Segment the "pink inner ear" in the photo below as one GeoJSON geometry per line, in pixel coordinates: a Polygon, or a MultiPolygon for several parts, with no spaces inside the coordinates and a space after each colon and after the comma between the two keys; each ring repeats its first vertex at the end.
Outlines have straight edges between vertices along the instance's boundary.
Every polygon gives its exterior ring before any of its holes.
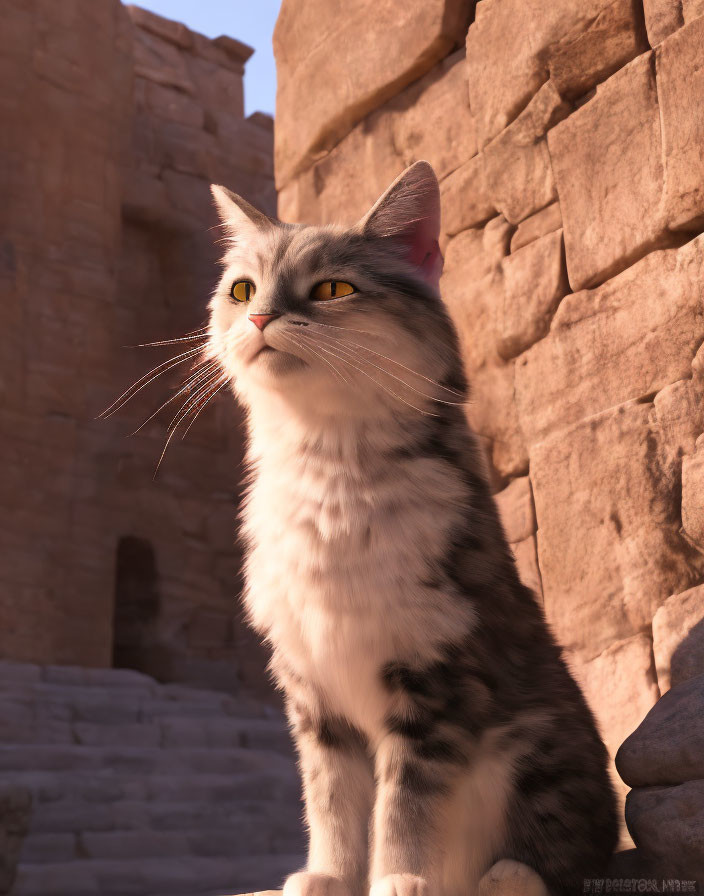
{"type": "Polygon", "coordinates": [[[434,286],[438,285],[443,266],[443,260],[438,242],[435,236],[435,229],[430,221],[423,220],[416,223],[405,235],[404,241],[408,247],[408,260],[420,269],[425,280],[434,286]]]}

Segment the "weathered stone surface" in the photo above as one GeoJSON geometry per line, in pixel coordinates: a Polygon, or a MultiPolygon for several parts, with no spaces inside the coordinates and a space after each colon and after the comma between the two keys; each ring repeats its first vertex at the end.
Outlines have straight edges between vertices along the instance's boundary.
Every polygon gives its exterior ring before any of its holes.
{"type": "Polygon", "coordinates": [[[690,363],[704,336],[704,308],[701,285],[704,274],[704,239],[699,237],[680,249],[653,253],[604,285],[590,292],[580,292],[563,299],[554,317],[549,335],[517,359],[516,394],[521,422],[529,443],[537,441],[553,430],[630,399],[650,395],[670,384],[691,375],[690,363]]]}
{"type": "Polygon", "coordinates": [[[682,5],[682,0],[643,0],[646,28],[650,46],[655,47],[684,24],[682,5]]]}
{"type": "Polygon", "coordinates": [[[497,360],[486,364],[470,374],[472,397],[468,409],[468,419],[473,429],[487,440],[491,447],[490,459],[499,476],[505,479],[526,474],[528,470],[528,457],[525,439],[519,423],[514,394],[514,361],[503,364],[497,360]],[[501,414],[495,413],[500,406],[501,414]]]}
{"type": "Polygon", "coordinates": [[[548,81],[514,122],[485,147],[483,153],[487,193],[494,207],[505,215],[510,222],[516,224],[554,200],[556,193],[547,144],[543,138],[547,131],[568,114],[569,109],[561,99],[552,81],[548,81]]]}
{"type": "Polygon", "coordinates": [[[547,616],[561,642],[575,651],[582,660],[594,657],[615,640],[628,637],[648,626],[658,606],[670,595],[691,586],[697,577],[689,548],[679,534],[676,470],[660,466],[656,441],[649,428],[652,405],[631,401],[557,432],[531,449],[530,468],[538,525],[538,548],[547,616]]]}
{"type": "Polygon", "coordinates": [[[273,38],[278,74],[275,156],[277,186],[285,186],[294,175],[310,166],[322,152],[330,150],[362,119],[405,86],[423,75],[464,40],[472,5],[461,0],[431,0],[420,6],[380,5],[369,0],[357,0],[345,7],[345,16],[340,16],[338,8],[322,0],[285,0],[278,17],[273,38]],[[354,72],[354,77],[333,77],[332,72],[354,72]]]}
{"type": "MultiPolygon", "coordinates": [[[[163,85],[177,88],[188,93],[193,93],[194,87],[187,69],[184,57],[173,44],[162,39],[141,28],[135,28],[133,32],[134,36],[134,52],[135,74],[143,78],[163,85]]],[[[133,13],[138,7],[126,7],[133,13]]]]}
{"type": "Polygon", "coordinates": [[[668,876],[676,874],[687,881],[690,888],[695,882],[704,878],[704,780],[698,780],[672,787],[649,787],[632,790],[626,801],[626,819],[628,828],[639,851],[658,864],[668,876]]]}
{"type": "Polygon", "coordinates": [[[631,787],[680,784],[689,780],[704,779],[704,674],[672,687],[655,705],[637,728],[623,743],[619,749],[616,761],[618,770],[624,781],[631,787]]]}
{"type": "Polygon", "coordinates": [[[497,330],[497,345],[499,353],[505,360],[518,355],[544,336],[549,330],[551,320],[560,301],[569,291],[564,260],[563,238],[561,230],[542,237],[506,257],[503,262],[504,286],[503,305],[498,309],[497,330]]]}
{"type": "Polygon", "coordinates": [[[520,223],[514,233],[511,242],[511,252],[515,252],[537,239],[562,228],[562,217],[559,202],[555,202],[537,212],[520,223]]]}
{"type": "Polygon", "coordinates": [[[476,133],[468,102],[464,51],[459,51],[445,59],[424,77],[387,102],[358,125],[323,158],[280,191],[279,214],[283,220],[322,223],[337,221],[353,222],[361,217],[402,170],[419,159],[428,160],[441,180],[476,154],[476,133]]]}
{"type": "Polygon", "coordinates": [[[704,0],[682,0],[683,14],[685,23],[688,24],[692,21],[700,16],[704,15],[704,0]]]}
{"type": "Polygon", "coordinates": [[[525,476],[514,479],[507,487],[495,496],[501,520],[509,544],[515,544],[528,538],[535,533],[536,529],[535,511],[529,477],[525,476]]]}
{"type": "Polygon", "coordinates": [[[538,565],[536,541],[535,536],[532,535],[523,540],[510,545],[522,583],[532,590],[541,602],[543,598],[542,591],[542,582],[538,565]]]}
{"type": "Polygon", "coordinates": [[[658,211],[663,185],[661,130],[652,53],[645,53],[598,87],[594,98],[549,132],[548,143],[563,217],[568,273],[574,291],[606,280],[652,249],[667,242],[666,228],[658,211]]]}
{"type": "Polygon", "coordinates": [[[667,462],[676,465],[680,463],[683,456],[694,454],[697,439],[704,430],[704,371],[701,366],[704,361],[704,344],[698,351],[692,363],[692,378],[680,380],[660,390],[654,400],[655,415],[653,421],[660,435],[659,439],[662,449],[668,456],[667,462]]]}
{"type": "Polygon", "coordinates": [[[574,665],[574,671],[589,703],[595,714],[610,756],[615,757],[620,746],[657,702],[659,695],[653,663],[651,641],[647,635],[640,633],[612,644],[589,662],[574,665]]]}
{"type": "Polygon", "coordinates": [[[178,22],[167,19],[135,5],[127,5],[126,9],[133,23],[146,32],[150,32],[158,37],[179,47],[186,49],[192,46],[193,40],[190,30],[184,25],[178,22]]]}
{"type": "Polygon", "coordinates": [[[638,19],[632,0],[587,0],[578,4],[565,0],[556,0],[537,9],[521,0],[483,0],[477,5],[476,18],[467,35],[467,48],[471,107],[477,119],[480,146],[484,146],[510,123],[547,79],[550,60],[554,58],[565,85],[585,92],[605,76],[645,49],[638,33],[638,19]],[[566,64],[569,53],[580,58],[581,72],[574,72],[566,64]],[[610,31],[608,40],[604,40],[604,24],[608,20],[610,31]]]}
{"type": "Polygon", "coordinates": [[[31,807],[31,794],[24,788],[4,783],[0,787],[0,893],[9,893],[15,878],[16,870],[21,848],[29,826],[31,807]]]}
{"type": "Polygon", "coordinates": [[[693,543],[704,552],[704,439],[700,436],[696,444],[695,454],[684,457],[682,467],[682,518],[683,528],[693,543]]]}
{"type": "Polygon", "coordinates": [[[442,221],[442,230],[447,236],[452,236],[470,227],[477,227],[496,215],[496,209],[489,196],[483,155],[479,154],[456,170],[441,183],[442,221]]]}
{"type": "Polygon", "coordinates": [[[548,55],[548,68],[555,85],[562,96],[571,100],[583,96],[595,85],[603,81],[636,56],[648,49],[647,43],[640,24],[638,6],[628,0],[614,0],[603,9],[588,26],[586,30],[575,38],[557,45],[548,55]]]}
{"type": "Polygon", "coordinates": [[[663,693],[671,687],[696,676],[704,676],[704,585],[699,585],[680,594],[673,595],[666,600],[654,615],[652,624],[653,634],[653,647],[660,691],[663,693]]]}
{"type": "Polygon", "coordinates": [[[704,224],[704,153],[700,150],[704,140],[704,104],[700,101],[704,88],[704,17],[699,17],[673,35],[658,47],[656,55],[658,92],[662,122],[662,135],[665,164],[664,207],[663,212],[667,225],[673,229],[700,230],[704,224]]]}

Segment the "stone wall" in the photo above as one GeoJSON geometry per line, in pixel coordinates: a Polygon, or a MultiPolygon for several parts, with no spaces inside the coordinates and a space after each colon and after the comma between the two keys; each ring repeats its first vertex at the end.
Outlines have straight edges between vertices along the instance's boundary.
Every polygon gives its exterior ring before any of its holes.
{"type": "Polygon", "coordinates": [[[704,235],[704,3],[691,0],[611,0],[554,0],[539,5],[517,0],[428,0],[400,12],[397,4],[355,0],[341,17],[331,4],[284,0],[275,35],[279,83],[275,157],[280,216],[286,221],[355,221],[404,167],[421,157],[430,160],[439,176],[443,200],[444,297],[458,326],[474,395],[467,413],[486,446],[499,506],[523,576],[535,589],[597,716],[612,756],[669,684],[669,659],[677,641],[704,616],[701,592],[688,590],[703,580],[704,562],[704,235]]]}
{"type": "Polygon", "coordinates": [[[272,118],[259,113],[243,118],[243,71],[251,49],[226,36],[211,41],[179,24],[112,0],[75,0],[69,3],[9,0],[0,10],[2,89],[0,100],[0,310],[4,338],[0,374],[2,441],[0,551],[0,656],[15,660],[97,666],[120,662],[164,678],[236,689],[242,679],[262,681],[260,654],[241,621],[237,595],[239,557],[234,538],[242,438],[232,399],[213,400],[183,442],[175,437],[156,480],[152,478],[176,404],[168,407],[132,439],[124,438],[169,396],[177,378],[164,377],[108,421],[94,419],[127,386],[179,349],[130,349],[134,344],[178,336],[204,324],[208,297],[217,277],[218,233],[209,195],[210,181],[225,183],[265,210],[274,211],[272,118]]]}

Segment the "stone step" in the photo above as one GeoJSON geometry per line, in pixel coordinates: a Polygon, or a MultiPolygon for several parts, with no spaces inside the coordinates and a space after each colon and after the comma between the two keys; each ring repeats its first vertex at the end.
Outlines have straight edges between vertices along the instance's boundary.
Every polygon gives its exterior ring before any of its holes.
{"type": "MultiPolygon", "coordinates": [[[[157,801],[144,799],[88,800],[80,796],[36,804],[39,809],[32,815],[29,837],[58,834],[72,835],[84,832],[139,831],[151,830],[166,831],[187,831],[195,829],[220,827],[238,823],[240,818],[246,818],[252,826],[267,825],[271,831],[301,831],[301,808],[298,796],[285,802],[264,792],[260,792],[253,796],[237,792],[237,799],[231,798],[232,790],[224,781],[221,789],[200,790],[193,796],[188,787],[170,788],[164,792],[151,791],[157,801]],[[217,796],[207,801],[206,796],[217,796]]],[[[259,782],[255,782],[255,787],[241,788],[246,793],[259,788],[259,782]]]]}
{"type": "Polygon", "coordinates": [[[287,776],[296,773],[293,758],[269,751],[240,748],[196,748],[122,747],[115,745],[109,747],[56,744],[1,744],[0,749],[0,777],[23,772],[62,772],[79,771],[85,774],[105,772],[147,775],[158,774],[240,774],[246,772],[265,772],[287,776]]]}
{"type": "Polygon", "coordinates": [[[260,812],[250,817],[231,808],[229,818],[222,812],[220,819],[199,817],[196,809],[192,804],[190,819],[183,819],[184,828],[180,830],[161,830],[154,828],[134,830],[120,830],[41,833],[30,832],[23,845],[19,861],[24,864],[43,864],[69,861],[80,858],[91,859],[107,859],[168,858],[190,856],[207,858],[245,856],[255,854],[282,854],[303,853],[304,845],[298,817],[290,812],[286,818],[277,812],[275,803],[268,802],[267,813],[260,812]]]}
{"type": "Polygon", "coordinates": [[[85,859],[56,863],[20,865],[11,896],[144,896],[218,896],[279,888],[286,875],[301,867],[303,860],[301,854],[283,855],[262,854],[236,857],[232,859],[188,857],[133,859],[85,859]]]}
{"type": "Polygon", "coordinates": [[[167,774],[144,774],[126,770],[122,772],[96,772],[75,770],[71,772],[52,772],[18,771],[9,776],[14,784],[25,787],[33,794],[34,814],[46,817],[52,808],[62,803],[73,805],[76,809],[100,803],[110,804],[122,800],[142,802],[200,802],[206,805],[209,801],[274,800],[296,804],[299,794],[298,778],[292,766],[287,770],[273,768],[247,769],[237,773],[216,774],[211,772],[187,773],[181,770],[167,774]]]}

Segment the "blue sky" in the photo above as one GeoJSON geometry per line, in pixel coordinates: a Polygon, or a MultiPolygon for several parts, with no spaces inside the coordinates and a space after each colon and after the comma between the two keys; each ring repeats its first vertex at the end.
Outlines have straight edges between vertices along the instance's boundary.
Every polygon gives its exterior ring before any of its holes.
{"type": "Polygon", "coordinates": [[[247,115],[257,110],[274,114],[276,83],[275,69],[271,39],[281,0],[179,0],[133,0],[136,4],[165,17],[182,22],[192,29],[210,37],[226,34],[254,47],[255,51],[245,67],[245,111],[247,115]]]}

